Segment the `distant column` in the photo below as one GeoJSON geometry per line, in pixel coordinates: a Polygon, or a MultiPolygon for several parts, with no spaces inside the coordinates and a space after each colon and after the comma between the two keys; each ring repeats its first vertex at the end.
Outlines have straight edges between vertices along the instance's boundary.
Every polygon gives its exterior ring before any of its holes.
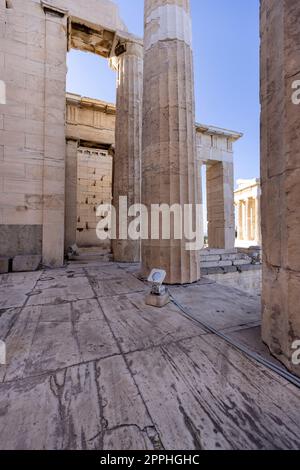
{"type": "Polygon", "coordinates": [[[255,201],[255,215],[256,213],[255,219],[256,223],[255,224],[255,239],[258,245],[261,246],[261,203],[261,199],[260,195],[257,195],[257,197],[255,201]]]}
{"type": "Polygon", "coordinates": [[[238,239],[239,241],[243,240],[243,203],[244,202],[240,201],[238,203],[238,239]]]}
{"type": "MultiPolygon", "coordinates": [[[[194,228],[196,229],[196,204],[201,204],[201,179],[196,157],[196,144],[194,98],[194,84],[190,5],[189,0],[145,0],[144,75],[143,140],[142,175],[142,201],[150,211],[152,204],[172,206],[176,204],[183,208],[188,204],[193,205],[194,228]]],[[[161,232],[156,240],[150,239],[142,241],[142,262],[144,275],[148,275],[152,268],[161,268],[167,272],[166,282],[170,284],[180,284],[196,282],[200,277],[199,251],[187,251],[186,247],[187,239],[177,240],[172,229],[170,239],[164,239],[161,232]]],[[[203,213],[199,207],[199,226],[203,224],[203,213]]],[[[149,236],[153,226],[150,221],[149,236]]]]}
{"type": "Polygon", "coordinates": [[[112,242],[114,260],[121,262],[139,262],[141,257],[140,246],[140,240],[135,241],[127,239],[127,225],[123,227],[120,226],[121,222],[119,216],[119,198],[126,195],[128,208],[141,202],[141,144],[142,122],[142,98],[143,76],[143,46],[138,43],[127,42],[119,46],[120,54],[114,60],[117,70],[117,96],[116,119],[116,136],[114,166],[113,199],[117,214],[117,223],[116,227],[117,239],[112,242]]]}
{"type": "Polygon", "coordinates": [[[247,240],[247,200],[246,198],[243,202],[243,239],[244,241],[247,240]]]}
{"type": "Polygon", "coordinates": [[[232,249],[235,245],[235,228],[234,205],[234,169],[232,163],[218,162],[207,166],[207,203],[208,225],[208,240],[210,248],[225,249],[232,249]]]}
{"type": "Polygon", "coordinates": [[[249,202],[249,198],[246,198],[245,203],[245,232],[244,239],[247,241],[249,241],[250,237],[250,217],[249,202]]]}
{"type": "Polygon", "coordinates": [[[77,225],[77,186],[78,180],[77,176],[78,172],[78,140],[67,140],[66,163],[66,180],[65,187],[66,185],[65,202],[65,250],[76,243],[77,225]]]}

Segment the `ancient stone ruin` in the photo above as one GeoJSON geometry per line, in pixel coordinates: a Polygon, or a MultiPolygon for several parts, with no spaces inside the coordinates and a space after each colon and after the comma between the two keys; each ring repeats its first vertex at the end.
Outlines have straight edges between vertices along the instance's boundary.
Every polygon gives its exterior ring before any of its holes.
{"type": "MultiPolygon", "coordinates": [[[[94,361],[113,357],[115,370],[121,375],[130,377],[127,393],[135,397],[136,419],[142,422],[129,432],[131,445],[166,447],[180,439],[174,435],[164,443],[154,424],[159,421],[157,404],[166,391],[156,383],[154,399],[150,393],[151,382],[149,373],[139,382],[147,355],[128,372],[124,357],[150,347],[154,366],[165,360],[152,348],[169,336],[178,341],[196,336],[194,325],[181,318],[175,304],[166,308],[164,319],[151,309],[151,328],[144,317],[144,280],[154,267],[164,270],[171,293],[204,322],[215,314],[213,327],[220,336],[233,328],[259,328],[262,317],[262,338],[278,367],[283,365],[296,376],[300,376],[299,362],[292,359],[300,341],[300,136],[299,105],[293,97],[296,82],[300,80],[300,0],[261,0],[261,180],[239,181],[239,188],[234,192],[234,144],[243,137],[240,132],[196,122],[190,0],[145,0],[145,31],[143,40],[130,33],[120,17],[117,6],[109,0],[0,0],[0,307],[6,315],[9,309],[24,309],[27,322],[43,335],[43,323],[56,321],[58,333],[52,333],[51,340],[60,351],[56,336],[70,338],[66,324],[80,325],[81,308],[71,302],[81,302],[87,324],[85,332],[76,339],[80,352],[74,352],[71,338],[68,353],[55,356],[54,366],[49,366],[54,355],[40,368],[42,339],[33,352],[24,342],[33,332],[22,333],[21,326],[10,340],[9,320],[2,324],[11,345],[20,336],[20,368],[12,361],[1,377],[5,397],[12,393],[17,402],[19,396],[9,383],[80,365],[79,377],[85,366],[96,376],[94,361]],[[66,92],[66,56],[71,49],[90,52],[104,57],[117,76],[117,99],[115,104],[66,92]],[[149,212],[155,205],[161,209],[158,217],[164,218],[165,207],[177,208],[192,207],[189,216],[203,244],[187,250],[191,240],[186,233],[178,237],[176,223],[166,238],[160,229],[157,237],[152,236],[156,229],[154,218],[149,219],[142,238],[127,238],[122,215],[124,196],[128,207],[142,207],[149,212]],[[96,227],[104,216],[98,212],[99,205],[115,206],[114,239],[99,239],[96,227]],[[78,257],[77,249],[84,253],[100,255],[102,262],[95,265],[75,264],[74,271],[65,263],[78,257]],[[202,169],[206,169],[208,236],[204,247],[202,169]],[[107,340],[102,350],[94,337],[100,330],[107,340]],[[9,278],[24,271],[29,277],[9,278]],[[141,323],[132,314],[133,304],[141,323]],[[106,289],[116,302],[104,296],[106,289]],[[38,319],[32,314],[40,308],[38,319]],[[64,321],[57,313],[58,304],[64,321]],[[62,289],[57,279],[66,283],[62,289]]],[[[261,368],[238,362],[238,375],[248,366],[251,379],[243,396],[232,386],[231,400],[257,402],[251,380],[261,380],[261,368]]],[[[115,432],[121,444],[128,443],[116,423],[97,446],[111,446],[115,432]]],[[[111,366],[104,363],[103,374],[113,390],[105,389],[105,397],[118,396],[116,380],[111,374],[111,366]]],[[[188,348],[199,360],[213,357],[208,345],[190,343],[188,348]]],[[[223,418],[231,432],[218,437],[223,447],[235,447],[228,436],[239,433],[226,414],[223,418]]],[[[290,396],[285,414],[292,421],[292,406],[298,399],[285,384],[279,383],[290,396]]],[[[198,390],[192,379],[190,388],[180,381],[184,394],[192,404],[198,390]]],[[[209,433],[204,438],[206,446],[212,445],[213,426],[208,412],[209,433]]],[[[10,446],[18,442],[11,425],[5,435],[10,446]]],[[[267,417],[276,430],[274,439],[283,442],[272,412],[267,417]]],[[[32,404],[40,393],[35,381],[28,401],[32,404]]],[[[294,423],[287,426],[292,444],[298,427],[294,423]]],[[[267,387],[275,404],[278,396],[263,380],[257,388],[267,387]]],[[[88,433],[97,436],[98,428],[92,417],[88,433]]],[[[271,446],[272,437],[262,432],[262,443],[271,446]]],[[[222,358],[224,350],[218,338],[214,348],[222,358]]],[[[253,439],[245,432],[244,444],[255,447],[253,439]]],[[[213,366],[211,372],[214,384],[220,379],[213,366]]],[[[49,446],[60,446],[50,432],[49,446]]],[[[164,376],[166,387],[171,388],[171,374],[164,376]]],[[[231,341],[239,339],[239,330],[233,330],[231,341]]],[[[188,370],[181,350],[179,362],[188,370]]],[[[176,429],[177,423],[171,420],[169,428],[176,429]]],[[[34,445],[26,436],[25,447],[34,445]]],[[[188,437],[186,446],[197,445],[188,437]]],[[[98,411],[90,410],[90,417],[97,416],[98,411]]],[[[260,415],[268,405],[255,411],[260,415]]],[[[200,395],[206,399],[207,387],[200,395]]],[[[133,211],[128,221],[135,220],[133,211]]],[[[212,366],[208,360],[205,371],[212,366]]]]}

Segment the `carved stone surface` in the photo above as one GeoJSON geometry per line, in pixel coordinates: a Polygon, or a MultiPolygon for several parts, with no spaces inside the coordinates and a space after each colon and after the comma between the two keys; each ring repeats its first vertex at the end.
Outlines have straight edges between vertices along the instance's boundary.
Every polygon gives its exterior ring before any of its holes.
{"type": "Polygon", "coordinates": [[[262,134],[261,141],[262,211],[263,256],[264,256],[262,305],[263,309],[263,337],[274,355],[284,362],[287,367],[300,375],[300,366],[292,361],[294,350],[293,343],[300,340],[300,316],[299,303],[300,281],[300,246],[299,242],[300,224],[299,216],[300,198],[300,144],[299,121],[300,105],[295,104],[292,99],[294,82],[300,79],[300,3],[296,0],[276,2],[269,0],[262,0],[261,11],[261,33],[262,37],[261,56],[261,104],[262,108],[261,123],[262,134]]]}
{"type": "MultiPolygon", "coordinates": [[[[161,0],[145,0],[145,33],[143,131],[142,185],[142,201],[150,211],[151,204],[180,204],[182,208],[186,204],[196,205],[201,203],[200,167],[196,158],[194,99],[193,61],[191,45],[191,23],[189,7],[189,1],[161,0]]],[[[186,239],[176,240],[173,233],[170,240],[164,240],[161,233],[158,240],[142,240],[142,261],[144,274],[148,275],[153,268],[164,269],[167,273],[166,283],[191,283],[198,280],[200,276],[199,258],[198,251],[186,251],[186,239]]]]}
{"type": "Polygon", "coordinates": [[[12,270],[15,272],[32,272],[37,270],[41,262],[41,256],[39,255],[18,255],[13,259],[12,266],[12,270]]]}
{"type": "Polygon", "coordinates": [[[140,240],[125,239],[119,231],[125,230],[127,234],[127,225],[122,230],[119,215],[119,197],[127,196],[127,203],[128,209],[132,206],[141,202],[141,166],[142,110],[143,72],[143,48],[141,44],[127,42],[125,45],[125,52],[115,59],[118,74],[117,83],[116,131],[116,141],[114,167],[114,183],[113,192],[114,206],[117,212],[116,230],[117,238],[112,244],[114,257],[115,261],[124,262],[139,262],[141,257],[140,250],[140,240]]]}
{"type": "MultiPolygon", "coordinates": [[[[32,273],[0,275],[0,338],[6,343],[7,365],[0,367],[0,449],[51,449],[140,450],[259,449],[298,449],[300,444],[300,417],[295,411],[300,405],[299,389],[244,355],[185,316],[172,302],[159,310],[144,303],[150,288],[133,275],[138,267],[96,262],[75,262],[62,269],[32,273]]],[[[170,287],[171,294],[197,319],[205,322],[267,358],[274,361],[260,340],[260,309],[259,300],[235,289],[221,286],[210,281],[202,281],[192,286],[170,287]]]]}

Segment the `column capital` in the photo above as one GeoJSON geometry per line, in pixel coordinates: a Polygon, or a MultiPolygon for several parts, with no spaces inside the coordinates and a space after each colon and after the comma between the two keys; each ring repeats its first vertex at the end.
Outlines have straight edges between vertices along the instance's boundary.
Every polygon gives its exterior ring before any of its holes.
{"type": "Polygon", "coordinates": [[[109,64],[112,70],[118,71],[119,62],[122,58],[126,57],[133,56],[137,58],[143,59],[144,52],[143,49],[143,44],[140,42],[136,42],[127,40],[123,40],[118,42],[112,54],[112,56],[109,60],[109,64]]]}

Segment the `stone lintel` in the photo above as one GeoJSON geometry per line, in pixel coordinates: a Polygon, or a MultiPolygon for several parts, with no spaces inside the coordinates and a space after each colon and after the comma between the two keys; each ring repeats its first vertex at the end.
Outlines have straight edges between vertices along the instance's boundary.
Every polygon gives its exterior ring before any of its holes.
{"type": "Polygon", "coordinates": [[[42,0],[41,1],[41,5],[45,12],[45,13],[49,13],[56,16],[63,17],[67,15],[68,15],[68,10],[59,7],[47,2],[48,1],[42,0]]]}
{"type": "Polygon", "coordinates": [[[227,137],[231,139],[234,142],[238,140],[243,137],[243,133],[214,126],[197,123],[196,124],[196,132],[199,132],[210,135],[214,135],[227,137]]]}

